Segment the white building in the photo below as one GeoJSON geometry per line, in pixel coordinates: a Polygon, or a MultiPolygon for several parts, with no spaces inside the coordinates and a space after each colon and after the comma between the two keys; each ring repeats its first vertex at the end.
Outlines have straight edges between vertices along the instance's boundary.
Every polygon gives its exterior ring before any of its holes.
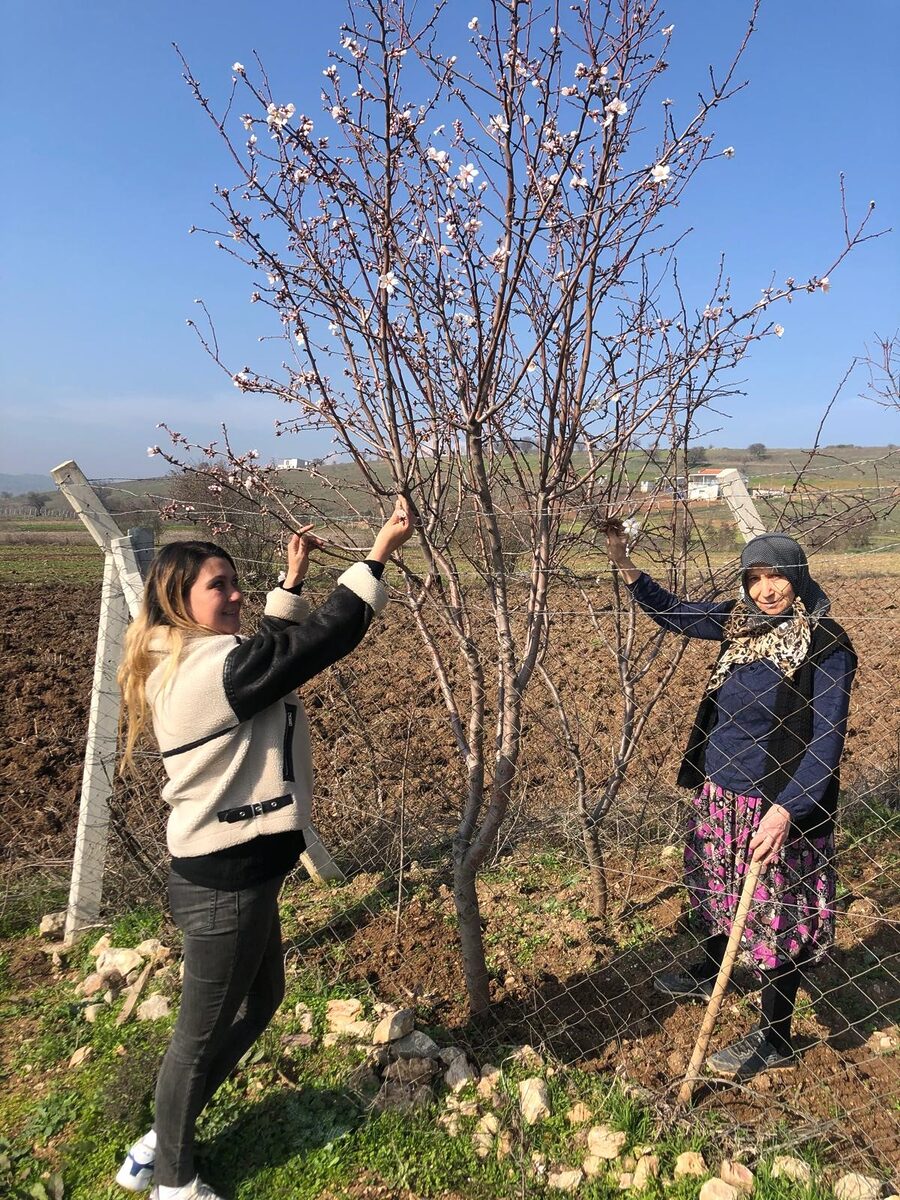
{"type": "MultiPolygon", "coordinates": [[[[723,473],[717,468],[703,468],[690,473],[688,477],[688,488],[687,497],[689,501],[694,500],[714,501],[721,498],[721,487],[719,476],[723,473]]],[[[740,477],[746,486],[748,482],[747,477],[739,472],[740,477]]]]}

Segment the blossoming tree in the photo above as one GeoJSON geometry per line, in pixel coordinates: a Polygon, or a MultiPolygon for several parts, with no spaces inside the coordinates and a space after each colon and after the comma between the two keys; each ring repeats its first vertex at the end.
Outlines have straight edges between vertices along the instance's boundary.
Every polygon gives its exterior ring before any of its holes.
{"type": "MultiPolygon", "coordinates": [[[[740,306],[722,273],[698,306],[677,287],[672,210],[702,166],[724,166],[734,149],[716,149],[708,118],[738,87],[735,72],[757,14],[751,6],[745,35],[724,71],[704,79],[705,91],[682,120],[662,88],[673,31],[656,0],[602,0],[570,7],[498,0],[467,22],[455,4],[440,3],[427,14],[403,0],[352,0],[337,48],[305,113],[272,85],[263,69],[234,64],[228,101],[215,105],[185,62],[186,79],[227,149],[233,181],[216,189],[216,245],[244,264],[253,279],[251,302],[268,309],[283,338],[283,362],[274,370],[228,365],[211,329],[197,333],[248,399],[270,395],[289,405],[278,431],[327,430],[352,470],[320,474],[320,484],[339,491],[341,504],[320,506],[335,544],[360,540],[353,526],[401,492],[418,514],[417,541],[401,562],[405,601],[428,655],[455,739],[464,780],[453,852],[455,901],[471,1008],[478,1014],[490,1003],[476,879],[513,799],[522,741],[523,703],[551,634],[550,599],[578,567],[584,511],[616,504],[627,448],[664,443],[726,389],[722,381],[754,340],[770,333],[769,304],[822,281],[790,282],[740,306]]],[[[228,468],[213,465],[221,447],[205,447],[210,487],[249,491],[287,520],[295,499],[281,493],[275,473],[228,449],[228,468]]],[[[170,461],[182,461],[188,446],[177,433],[170,461]]]]}

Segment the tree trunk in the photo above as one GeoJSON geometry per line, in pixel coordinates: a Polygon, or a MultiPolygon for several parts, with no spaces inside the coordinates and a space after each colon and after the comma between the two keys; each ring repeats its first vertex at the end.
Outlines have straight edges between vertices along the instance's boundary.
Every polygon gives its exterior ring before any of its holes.
{"type": "Polygon", "coordinates": [[[463,966],[471,1013],[476,1016],[482,1015],[488,1011],[490,1002],[488,973],[485,956],[479,903],[476,885],[476,871],[468,861],[468,847],[457,843],[454,847],[454,899],[457,913],[463,966]]]}
{"type": "Polygon", "coordinates": [[[598,827],[587,813],[579,813],[583,841],[589,868],[589,875],[591,894],[590,898],[592,915],[601,919],[606,919],[608,908],[608,886],[604,856],[599,842],[598,827]]]}

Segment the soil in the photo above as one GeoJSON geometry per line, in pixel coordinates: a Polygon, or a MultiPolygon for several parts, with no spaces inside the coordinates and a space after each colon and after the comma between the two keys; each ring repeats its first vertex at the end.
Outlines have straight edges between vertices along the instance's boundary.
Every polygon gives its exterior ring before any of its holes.
{"type": "MultiPolygon", "coordinates": [[[[501,879],[482,885],[482,913],[492,972],[492,1012],[488,1022],[472,1023],[467,1013],[445,854],[433,850],[453,832],[464,779],[424,654],[415,640],[397,634],[398,613],[380,624],[351,661],[305,690],[318,773],[316,821],[325,841],[357,877],[340,894],[340,913],[318,929],[302,926],[292,934],[292,952],[391,1001],[412,1002],[481,1058],[501,1045],[528,1041],[590,1069],[614,1071],[669,1101],[683,1074],[704,1012],[699,1005],[667,1002],[652,989],[652,974],[689,952],[693,941],[684,926],[677,863],[659,861],[660,845],[675,839],[671,771],[710,653],[693,645],[679,668],[676,685],[654,716],[660,733],[635,766],[643,806],[622,806],[623,835],[610,833],[609,862],[616,923],[606,929],[588,918],[583,873],[576,870],[561,881],[558,863],[542,875],[523,871],[536,847],[556,845],[579,864],[564,760],[541,694],[531,698],[521,772],[525,797],[511,815],[508,842],[497,847],[501,879]],[[403,891],[398,925],[396,866],[416,855],[425,863],[424,883],[403,891]],[[646,840],[626,856],[627,831],[642,828],[646,840]],[[391,663],[391,705],[383,705],[384,662],[391,663]]],[[[841,868],[849,907],[832,961],[816,973],[814,994],[800,993],[799,1042],[810,1047],[792,1071],[762,1077],[746,1088],[700,1085],[695,1102],[743,1123],[768,1126],[777,1121],[799,1136],[818,1136],[848,1162],[858,1153],[900,1163],[900,1056],[872,1053],[871,1032],[899,1021],[900,893],[895,845],[864,844],[841,868]]],[[[90,696],[99,597],[96,586],[58,585],[49,606],[47,588],[10,584],[2,593],[0,688],[6,700],[0,747],[0,859],[7,873],[56,864],[64,875],[72,853],[90,696]]],[[[895,678],[897,643],[872,621],[851,628],[862,660],[844,770],[844,784],[878,767],[889,784],[900,714],[895,678]]],[[[586,692],[582,727],[607,754],[606,728],[616,721],[611,680],[583,666],[592,635],[573,621],[559,629],[555,652],[569,664],[564,689],[586,692]]],[[[147,792],[131,799],[147,824],[145,833],[132,821],[134,861],[160,862],[163,813],[147,792]]],[[[45,954],[11,941],[8,971],[15,992],[48,968],[45,954]]],[[[746,1002],[725,1005],[712,1044],[721,1046],[749,1029],[754,1015],[746,1002]]],[[[849,613],[861,598],[843,594],[849,613]]]]}

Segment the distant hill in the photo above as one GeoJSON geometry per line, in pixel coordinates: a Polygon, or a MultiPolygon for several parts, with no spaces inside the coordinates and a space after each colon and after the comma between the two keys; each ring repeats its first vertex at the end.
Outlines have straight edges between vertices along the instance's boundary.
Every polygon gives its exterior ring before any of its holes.
{"type": "Polygon", "coordinates": [[[56,491],[56,486],[52,479],[49,475],[26,474],[17,475],[0,473],[0,492],[8,492],[15,497],[31,491],[56,491]]]}

